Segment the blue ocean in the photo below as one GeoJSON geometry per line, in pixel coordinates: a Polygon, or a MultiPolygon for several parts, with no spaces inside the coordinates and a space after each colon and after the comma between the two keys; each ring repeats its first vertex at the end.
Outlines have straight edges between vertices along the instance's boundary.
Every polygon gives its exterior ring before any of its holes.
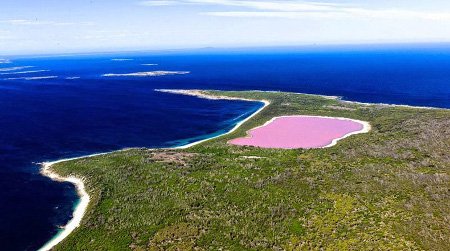
{"type": "Polygon", "coordinates": [[[340,96],[346,100],[375,103],[383,103],[450,108],[450,45],[397,45],[393,46],[346,46],[217,50],[208,48],[200,50],[91,54],[77,55],[0,57],[0,246],[2,250],[36,250],[54,236],[70,219],[78,199],[73,184],[55,182],[39,174],[40,162],[115,150],[130,147],[170,147],[183,145],[225,132],[260,108],[262,104],[254,102],[198,99],[193,97],[156,92],[155,89],[273,90],[340,96]]]}

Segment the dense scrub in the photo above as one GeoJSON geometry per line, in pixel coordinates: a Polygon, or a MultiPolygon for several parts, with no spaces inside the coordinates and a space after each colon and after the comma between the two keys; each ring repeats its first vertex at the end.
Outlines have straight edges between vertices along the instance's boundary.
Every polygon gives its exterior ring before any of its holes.
{"type": "Polygon", "coordinates": [[[183,150],[159,150],[137,149],[57,164],[54,169],[62,175],[74,174],[85,179],[91,202],[81,226],[55,249],[60,250],[322,250],[450,250],[450,111],[354,104],[313,96],[282,93],[244,92],[221,92],[214,94],[270,100],[272,104],[232,134],[183,150]],[[346,117],[369,121],[373,127],[371,133],[355,135],[339,142],[337,146],[325,149],[301,150],[273,150],[226,145],[227,140],[244,135],[250,128],[262,124],[275,115],[308,114],[346,117]]]}

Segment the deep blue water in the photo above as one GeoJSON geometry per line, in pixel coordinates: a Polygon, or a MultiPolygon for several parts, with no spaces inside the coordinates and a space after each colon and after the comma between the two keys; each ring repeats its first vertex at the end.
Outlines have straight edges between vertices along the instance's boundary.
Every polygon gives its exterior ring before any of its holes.
{"type": "Polygon", "coordinates": [[[0,64],[0,247],[5,250],[33,250],[41,246],[57,232],[57,226],[65,224],[70,218],[77,196],[71,184],[53,182],[39,174],[38,162],[113,150],[129,147],[166,147],[186,144],[230,129],[238,122],[259,108],[261,104],[248,102],[207,100],[184,96],[155,92],[156,88],[187,89],[191,88],[237,90],[257,89],[262,90],[278,90],[341,96],[345,99],[365,102],[390,103],[450,108],[450,47],[442,46],[419,47],[337,48],[302,49],[170,52],[148,53],[132,53],[25,58],[13,57],[10,64],[0,64]],[[191,74],[154,77],[101,77],[107,73],[130,73],[156,70],[173,71],[190,71],[191,74]],[[39,76],[58,76],[54,79],[29,80],[9,78],[39,76]],[[34,66],[30,68],[11,71],[2,71],[2,67],[34,66]],[[45,72],[19,73],[16,72],[50,70],[45,72]],[[119,58],[133,60],[123,61],[113,61],[119,58]]]}

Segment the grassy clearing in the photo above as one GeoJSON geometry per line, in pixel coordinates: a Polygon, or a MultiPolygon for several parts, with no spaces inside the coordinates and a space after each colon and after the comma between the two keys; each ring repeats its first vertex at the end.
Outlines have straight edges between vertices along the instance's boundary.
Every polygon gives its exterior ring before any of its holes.
{"type": "Polygon", "coordinates": [[[60,174],[84,177],[92,201],[81,225],[55,250],[363,250],[450,250],[450,111],[351,104],[321,97],[283,93],[239,92],[212,93],[228,96],[270,100],[272,104],[232,134],[183,150],[157,150],[139,149],[62,163],[52,167],[60,174]],[[370,133],[351,136],[332,148],[309,150],[271,150],[226,145],[227,140],[244,135],[246,131],[276,116],[304,114],[345,117],[369,121],[373,128],[370,133]]]}

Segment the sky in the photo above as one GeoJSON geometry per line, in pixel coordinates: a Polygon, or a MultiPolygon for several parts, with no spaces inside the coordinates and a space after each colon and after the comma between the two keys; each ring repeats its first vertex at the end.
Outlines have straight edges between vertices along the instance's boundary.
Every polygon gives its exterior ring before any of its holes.
{"type": "Polygon", "coordinates": [[[450,1],[446,0],[331,0],[327,1],[267,0],[106,0],[0,0],[0,55],[17,54],[35,54],[110,51],[176,49],[211,47],[291,46],[317,44],[413,43],[418,42],[450,42],[450,1]]]}

